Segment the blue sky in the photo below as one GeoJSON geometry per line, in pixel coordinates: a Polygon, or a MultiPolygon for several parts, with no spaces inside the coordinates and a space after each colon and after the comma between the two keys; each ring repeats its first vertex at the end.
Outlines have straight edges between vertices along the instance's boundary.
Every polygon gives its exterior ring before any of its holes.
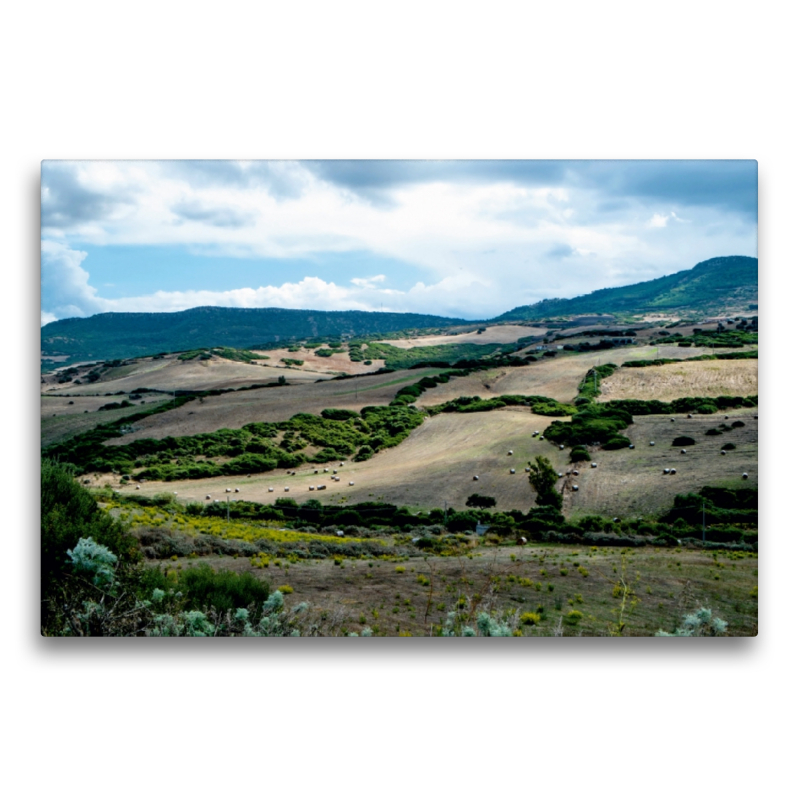
{"type": "Polygon", "coordinates": [[[673,273],[717,255],[757,255],[757,166],[755,161],[123,161],[44,161],[42,167],[42,321],[113,311],[175,311],[200,305],[413,311],[476,319],[494,316],[515,306],[553,297],[568,297],[673,273]]]}

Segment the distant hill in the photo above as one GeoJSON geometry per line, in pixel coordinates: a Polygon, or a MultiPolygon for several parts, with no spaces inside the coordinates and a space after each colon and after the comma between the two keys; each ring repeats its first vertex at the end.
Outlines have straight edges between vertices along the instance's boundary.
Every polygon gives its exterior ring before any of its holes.
{"type": "Polygon", "coordinates": [[[125,358],[204,347],[221,346],[248,348],[288,341],[316,338],[320,339],[390,333],[408,329],[433,328],[464,324],[466,320],[411,313],[348,311],[320,311],[273,308],[257,309],[200,307],[184,311],[167,313],[104,313],[85,318],[64,319],[47,324],[41,330],[41,356],[68,356],[67,362],[125,358]]]}
{"type": "Polygon", "coordinates": [[[598,290],[589,294],[570,299],[547,299],[531,305],[517,307],[497,317],[493,322],[518,321],[565,315],[590,314],[703,311],[707,313],[728,307],[758,303],[758,259],[741,256],[730,256],[711,259],[700,263],[690,269],[660,278],[627,286],[598,290]]]}

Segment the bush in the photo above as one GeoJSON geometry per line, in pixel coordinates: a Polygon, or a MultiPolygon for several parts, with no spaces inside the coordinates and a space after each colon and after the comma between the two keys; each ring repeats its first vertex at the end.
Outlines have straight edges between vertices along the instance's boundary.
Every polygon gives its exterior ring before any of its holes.
{"type": "Polygon", "coordinates": [[[224,571],[215,572],[209,564],[199,564],[182,571],[179,580],[180,589],[185,594],[187,607],[194,609],[205,609],[213,606],[217,611],[238,609],[254,605],[259,607],[268,600],[270,593],[268,584],[258,579],[248,572],[239,573],[224,571]]]}
{"type": "Polygon", "coordinates": [[[616,435],[610,438],[602,447],[603,450],[616,450],[626,448],[630,446],[631,442],[629,438],[624,436],[616,435]]]}
{"type": "Polygon", "coordinates": [[[467,498],[466,503],[466,507],[483,508],[487,508],[494,507],[498,504],[495,498],[474,493],[467,498]]]}
{"type": "Polygon", "coordinates": [[[736,449],[736,445],[733,443],[728,442],[730,443],[723,444],[720,449],[723,450],[728,451],[736,449]]]}
{"type": "Polygon", "coordinates": [[[570,453],[570,461],[575,463],[585,461],[590,461],[590,455],[588,449],[584,445],[580,445],[573,448],[570,453]]]}
{"type": "Polygon", "coordinates": [[[672,442],[672,446],[684,446],[695,445],[696,441],[692,437],[684,436],[679,436],[674,438],[672,442]]]}

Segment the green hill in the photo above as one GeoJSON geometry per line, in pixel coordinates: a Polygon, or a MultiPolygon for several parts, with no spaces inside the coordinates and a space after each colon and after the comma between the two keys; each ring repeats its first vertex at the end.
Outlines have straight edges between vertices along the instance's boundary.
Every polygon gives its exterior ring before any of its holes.
{"type": "Polygon", "coordinates": [[[578,314],[627,313],[702,311],[706,313],[728,307],[756,304],[758,300],[758,259],[741,256],[730,256],[711,259],[697,264],[694,268],[653,280],[622,287],[604,289],[571,299],[547,299],[532,305],[517,307],[492,320],[498,322],[535,319],[546,317],[578,314]]]}
{"type": "Polygon", "coordinates": [[[463,324],[465,320],[421,314],[353,311],[320,311],[273,308],[251,309],[212,307],[200,307],[184,311],[168,313],[104,313],[85,318],[64,319],[47,324],[41,330],[41,356],[68,356],[68,362],[125,358],[215,346],[250,348],[306,339],[337,339],[343,335],[351,337],[387,333],[410,329],[431,328],[463,324]]]}

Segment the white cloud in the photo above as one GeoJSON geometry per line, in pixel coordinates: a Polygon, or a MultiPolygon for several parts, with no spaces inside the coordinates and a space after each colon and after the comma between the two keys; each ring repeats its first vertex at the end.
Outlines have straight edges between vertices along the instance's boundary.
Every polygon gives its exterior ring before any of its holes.
{"type": "Polygon", "coordinates": [[[652,217],[647,223],[649,227],[661,228],[666,227],[667,223],[669,220],[669,215],[662,215],[655,213],[652,217]]]}

